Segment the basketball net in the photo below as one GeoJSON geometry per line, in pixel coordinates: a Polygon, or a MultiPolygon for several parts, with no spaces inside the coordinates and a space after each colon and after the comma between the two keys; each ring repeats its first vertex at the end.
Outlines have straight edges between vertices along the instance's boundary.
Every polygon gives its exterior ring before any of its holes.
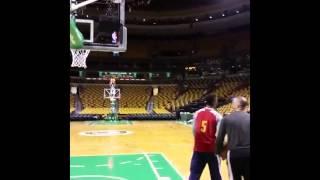
{"type": "Polygon", "coordinates": [[[86,60],[90,52],[90,50],[88,49],[70,49],[72,53],[72,56],[73,60],[71,66],[72,67],[87,68],[86,64],[86,60]]]}

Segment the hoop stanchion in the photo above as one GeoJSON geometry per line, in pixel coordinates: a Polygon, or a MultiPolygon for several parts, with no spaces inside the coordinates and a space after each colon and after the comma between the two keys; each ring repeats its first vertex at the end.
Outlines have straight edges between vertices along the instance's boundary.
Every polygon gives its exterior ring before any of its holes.
{"type": "Polygon", "coordinates": [[[120,99],[120,89],[116,88],[116,80],[113,78],[111,78],[109,82],[109,88],[105,88],[104,91],[104,98],[110,100],[111,113],[106,115],[105,121],[106,120],[116,121],[120,120],[118,118],[117,99],[120,99]]]}

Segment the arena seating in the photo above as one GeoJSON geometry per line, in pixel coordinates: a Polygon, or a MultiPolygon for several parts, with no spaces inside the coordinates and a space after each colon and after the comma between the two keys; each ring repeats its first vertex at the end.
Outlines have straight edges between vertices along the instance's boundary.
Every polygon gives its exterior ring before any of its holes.
{"type": "MultiPolygon", "coordinates": [[[[119,87],[121,90],[121,98],[119,101],[119,113],[122,114],[143,113],[147,113],[145,109],[146,104],[150,95],[151,91],[150,87],[144,86],[125,86],[119,87]]],[[[110,105],[110,99],[104,99],[103,94],[103,89],[106,87],[102,85],[88,85],[83,87],[80,93],[80,97],[85,108],[79,113],[84,114],[105,114],[111,112],[110,105]]],[[[74,101],[70,95],[70,103],[74,101]]]]}
{"type": "Polygon", "coordinates": [[[74,111],[75,109],[75,101],[74,96],[70,94],[70,112],[74,111]]]}
{"type": "Polygon", "coordinates": [[[188,89],[185,93],[180,96],[174,101],[174,105],[175,109],[177,109],[190,103],[202,97],[205,93],[206,89],[188,89]]]}
{"type": "MultiPolygon", "coordinates": [[[[126,86],[120,87],[121,91],[121,97],[119,103],[119,105],[120,109],[125,108],[136,108],[145,109],[148,99],[150,96],[152,88],[147,86],[139,86],[129,85],[131,86],[126,86]]],[[[131,109],[127,110],[130,111],[130,110],[131,109]]]]}
{"type": "Polygon", "coordinates": [[[177,92],[177,88],[174,86],[160,86],[159,89],[158,95],[154,96],[153,95],[154,111],[155,113],[160,114],[171,113],[165,109],[170,109],[171,107],[171,101],[174,99],[177,92]]]}
{"type": "Polygon", "coordinates": [[[187,84],[188,88],[195,88],[199,89],[200,88],[206,89],[210,86],[209,85],[213,84],[216,80],[214,79],[199,79],[195,80],[189,80],[184,82],[187,84]]]}
{"type": "MultiPolygon", "coordinates": [[[[225,103],[229,103],[229,98],[233,96],[240,90],[248,87],[249,85],[248,79],[245,77],[230,77],[217,82],[215,85],[212,89],[208,94],[217,94],[219,98],[219,102],[220,106],[224,106],[220,109],[224,112],[226,111],[230,111],[230,109],[226,110],[224,108],[225,103]]],[[[194,112],[199,109],[205,106],[204,101],[203,99],[197,99],[193,101],[185,104],[185,105],[179,107],[179,111],[184,112],[194,112]]],[[[246,94],[247,93],[241,92],[242,94],[246,94]]]]}
{"type": "Polygon", "coordinates": [[[218,85],[217,83],[217,88],[214,88],[212,92],[212,94],[214,94],[221,98],[225,98],[229,97],[232,92],[239,86],[246,81],[246,78],[242,77],[229,77],[231,78],[227,78],[219,83],[218,85]]]}
{"type": "Polygon", "coordinates": [[[164,109],[159,109],[157,108],[153,110],[156,114],[169,114],[170,112],[168,110],[164,109]]]}
{"type": "MultiPolygon", "coordinates": [[[[230,95],[234,97],[237,96],[243,96],[247,98],[250,105],[250,87],[246,87],[246,88],[241,89],[231,94],[233,95],[230,95]]],[[[231,103],[229,103],[227,104],[222,106],[217,109],[221,114],[227,114],[231,112],[232,110],[231,103]]]]}
{"type": "Polygon", "coordinates": [[[175,114],[133,114],[123,117],[123,119],[132,120],[176,120],[177,118],[175,114]]]}
{"type": "Polygon", "coordinates": [[[105,87],[101,85],[89,85],[87,86],[83,86],[82,90],[80,92],[80,97],[84,106],[84,108],[99,108],[108,107],[110,104],[105,102],[108,101],[103,98],[103,90],[105,87]]]}
{"type": "Polygon", "coordinates": [[[106,107],[104,108],[86,108],[81,111],[80,114],[102,114],[111,113],[111,109],[110,108],[106,108],[106,107]]]}
{"type": "Polygon", "coordinates": [[[214,79],[198,79],[196,80],[191,80],[185,81],[185,83],[187,86],[187,91],[181,95],[173,102],[174,106],[174,109],[178,109],[191,103],[195,101],[200,99],[203,95],[205,95],[212,84],[217,81],[214,79]]]}
{"type": "Polygon", "coordinates": [[[119,111],[120,114],[145,114],[148,112],[144,109],[146,108],[120,108],[119,111]]]}
{"type": "MultiPolygon", "coordinates": [[[[176,98],[178,87],[176,86],[159,86],[159,91],[156,96],[152,96],[152,86],[134,85],[127,86],[125,85],[120,85],[117,87],[121,89],[121,97],[119,101],[119,114],[129,115],[136,114],[148,114],[146,107],[149,99],[153,100],[153,113],[160,115],[170,114],[170,110],[174,110],[183,109],[192,112],[204,106],[203,100],[200,99],[206,94],[217,94],[221,98],[225,98],[226,100],[233,96],[238,96],[240,95],[249,98],[250,90],[248,83],[248,79],[245,77],[230,77],[218,82],[217,84],[213,85],[214,80],[203,79],[195,80],[190,80],[183,82],[187,85],[186,91],[176,98]],[[210,88],[214,90],[208,92],[210,88]]],[[[80,97],[84,108],[79,114],[86,114],[90,115],[111,113],[110,104],[110,99],[103,99],[103,89],[107,86],[101,85],[84,85],[80,91],[80,97]]],[[[226,103],[217,109],[223,114],[231,111],[231,105],[226,103]]],[[[70,112],[75,111],[74,102],[74,96],[70,95],[70,112]]]]}

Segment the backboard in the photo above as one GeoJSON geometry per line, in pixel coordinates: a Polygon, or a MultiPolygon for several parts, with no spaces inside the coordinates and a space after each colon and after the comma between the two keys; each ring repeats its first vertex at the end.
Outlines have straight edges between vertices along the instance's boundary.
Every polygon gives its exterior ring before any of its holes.
{"type": "MultiPolygon", "coordinates": [[[[127,29],[125,26],[125,0],[97,0],[97,1],[73,12],[76,22],[78,28],[83,35],[84,39],[84,45],[83,49],[87,49],[92,51],[115,52],[125,52],[127,47],[127,29]]],[[[72,4],[76,4],[84,2],[84,0],[80,0],[76,1],[72,0],[72,4]]]]}
{"type": "Polygon", "coordinates": [[[120,99],[121,95],[120,93],[120,89],[118,88],[105,88],[104,91],[104,99],[120,99]]]}

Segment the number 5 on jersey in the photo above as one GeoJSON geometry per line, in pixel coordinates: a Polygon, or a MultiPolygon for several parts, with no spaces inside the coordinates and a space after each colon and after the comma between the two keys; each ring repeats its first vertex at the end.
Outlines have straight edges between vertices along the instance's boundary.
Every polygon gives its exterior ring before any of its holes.
{"type": "Polygon", "coordinates": [[[207,120],[202,120],[201,123],[201,127],[200,131],[203,133],[205,133],[207,128],[207,120]]]}

